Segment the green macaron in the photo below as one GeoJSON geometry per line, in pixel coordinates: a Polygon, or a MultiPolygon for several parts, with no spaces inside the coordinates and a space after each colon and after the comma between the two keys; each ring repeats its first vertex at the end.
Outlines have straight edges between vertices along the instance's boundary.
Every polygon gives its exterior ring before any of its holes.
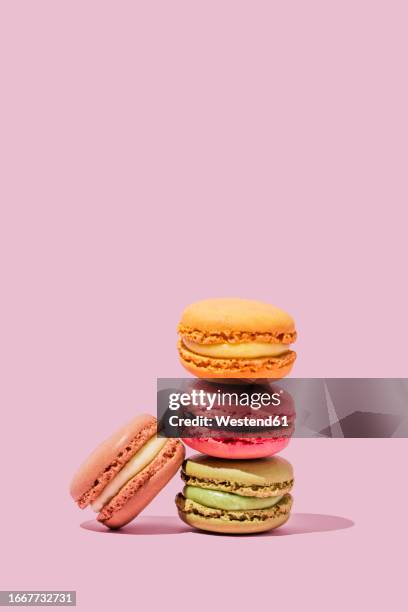
{"type": "Polygon", "coordinates": [[[216,532],[244,534],[266,531],[281,526],[288,520],[292,502],[290,491],[293,485],[293,469],[290,463],[281,457],[276,457],[254,460],[226,460],[200,455],[196,455],[184,461],[181,475],[186,484],[182,493],[177,495],[176,502],[181,519],[188,524],[199,529],[216,532]]]}

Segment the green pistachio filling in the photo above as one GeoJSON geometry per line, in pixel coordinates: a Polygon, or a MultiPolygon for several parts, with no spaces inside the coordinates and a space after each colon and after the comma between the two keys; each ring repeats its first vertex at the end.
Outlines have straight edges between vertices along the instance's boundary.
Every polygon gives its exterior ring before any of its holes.
{"type": "Polygon", "coordinates": [[[214,490],[204,489],[192,486],[185,486],[183,490],[184,497],[207,507],[224,510],[255,510],[269,508],[273,506],[281,500],[283,495],[264,498],[242,496],[237,494],[214,490]]]}

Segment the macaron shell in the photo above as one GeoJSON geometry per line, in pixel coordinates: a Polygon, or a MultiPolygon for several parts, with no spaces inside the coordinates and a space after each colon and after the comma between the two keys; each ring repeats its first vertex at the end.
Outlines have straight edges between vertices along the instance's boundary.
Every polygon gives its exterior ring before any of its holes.
{"type": "Polygon", "coordinates": [[[289,461],[279,456],[270,457],[256,460],[226,460],[199,454],[187,458],[182,467],[182,479],[188,478],[195,479],[199,486],[243,494],[238,489],[247,489],[252,492],[246,494],[257,496],[256,490],[264,487],[269,496],[285,492],[294,480],[293,468],[289,461]],[[281,492],[283,487],[285,491],[281,492]]]}
{"type": "Polygon", "coordinates": [[[185,369],[196,377],[209,379],[214,378],[220,378],[259,379],[263,378],[274,379],[285,377],[291,370],[296,359],[296,351],[289,350],[281,356],[249,359],[220,359],[202,356],[192,352],[180,340],[178,343],[178,350],[181,363],[185,369]]]}
{"type": "Polygon", "coordinates": [[[232,342],[244,342],[256,340],[270,342],[283,342],[287,344],[293,342],[295,338],[295,325],[291,316],[284,311],[270,304],[253,300],[249,300],[238,298],[215,298],[194,303],[188,306],[182,314],[179,326],[179,333],[195,342],[204,343],[219,343],[223,341],[232,342]]]}
{"type": "Polygon", "coordinates": [[[236,440],[227,442],[217,438],[208,438],[204,439],[200,438],[184,439],[183,437],[183,442],[191,448],[199,452],[209,456],[227,459],[254,459],[268,457],[280,452],[289,444],[289,437],[273,439],[265,439],[261,440],[248,438],[247,440],[243,441],[236,440]]]}
{"type": "Polygon", "coordinates": [[[157,420],[154,416],[147,414],[142,414],[137,416],[100,444],[83,463],[77,471],[72,480],[70,487],[70,494],[81,507],[85,507],[97,497],[106,485],[120,470],[126,463],[157,431],[157,420]]]}
{"type": "Polygon", "coordinates": [[[234,522],[227,522],[223,520],[203,517],[199,515],[189,514],[179,511],[178,513],[181,520],[190,526],[200,530],[218,533],[233,534],[245,534],[258,533],[272,530],[282,526],[288,521],[290,514],[288,513],[275,518],[269,518],[263,521],[255,522],[238,521],[234,522]]]}
{"type": "Polygon", "coordinates": [[[278,482],[283,482],[289,479],[293,478],[293,467],[290,462],[282,457],[272,457],[256,461],[246,460],[226,461],[200,454],[196,454],[187,458],[183,465],[183,470],[190,475],[218,480],[236,480],[250,485],[265,484],[270,484],[278,482]]]}
{"type": "Polygon", "coordinates": [[[193,527],[201,530],[220,533],[237,534],[246,534],[263,532],[271,530],[279,527],[286,523],[289,518],[293,500],[292,496],[288,494],[279,502],[270,509],[266,510],[250,511],[243,512],[219,511],[215,509],[205,507],[190,500],[186,500],[180,493],[176,498],[176,502],[180,518],[187,524],[193,527]]]}
{"type": "Polygon", "coordinates": [[[178,471],[185,456],[185,448],[179,440],[170,439],[166,444],[154,461],[127,483],[113,499],[102,509],[97,518],[100,522],[113,529],[118,529],[133,520],[152,500],[178,471]]]}

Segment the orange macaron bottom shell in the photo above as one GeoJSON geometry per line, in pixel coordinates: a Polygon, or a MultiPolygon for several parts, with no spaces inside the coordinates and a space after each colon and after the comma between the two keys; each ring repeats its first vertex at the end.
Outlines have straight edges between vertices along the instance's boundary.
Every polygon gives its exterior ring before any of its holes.
{"type": "Polygon", "coordinates": [[[180,362],[187,371],[198,378],[213,379],[278,379],[283,378],[289,374],[296,359],[296,351],[289,350],[283,354],[275,357],[252,358],[248,359],[242,358],[218,358],[203,356],[193,352],[188,349],[181,340],[179,340],[178,347],[180,362]]]}
{"type": "Polygon", "coordinates": [[[271,456],[280,452],[287,447],[290,437],[268,438],[213,438],[191,438],[187,439],[183,438],[183,442],[192,449],[209,456],[225,459],[257,459],[271,456]]]}

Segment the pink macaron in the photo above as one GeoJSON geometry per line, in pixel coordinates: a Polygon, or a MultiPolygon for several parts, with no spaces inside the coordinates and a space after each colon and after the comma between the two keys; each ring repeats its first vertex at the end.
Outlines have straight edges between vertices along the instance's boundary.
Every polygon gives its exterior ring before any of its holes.
{"type": "Polygon", "coordinates": [[[227,459],[254,459],[267,457],[281,452],[289,443],[289,438],[283,437],[274,439],[258,438],[197,438],[183,439],[184,443],[199,452],[210,456],[227,459]]]}
{"type": "Polygon", "coordinates": [[[90,505],[95,512],[97,520],[112,529],[120,528],[135,518],[166,485],[179,469],[185,456],[184,446],[178,439],[157,438],[157,419],[153,416],[141,413],[99,445],[83,463],[74,476],[70,486],[70,494],[81,509],[90,505]]]}
{"type": "MultiPolygon", "coordinates": [[[[252,394],[268,393],[271,395],[279,390],[280,396],[280,405],[274,408],[253,410],[249,407],[237,405],[227,407],[216,402],[209,413],[205,408],[188,408],[189,412],[196,416],[200,414],[223,415],[227,414],[234,417],[275,416],[280,417],[286,417],[287,426],[281,426],[263,432],[242,434],[231,431],[216,431],[202,426],[187,429],[186,436],[182,436],[183,442],[196,451],[214,457],[226,459],[255,459],[267,457],[281,452],[288,444],[294,430],[295,413],[294,400],[287,391],[282,391],[278,385],[264,384],[244,388],[252,394]]],[[[207,393],[218,391],[230,393],[240,393],[244,390],[242,386],[223,385],[201,380],[192,382],[190,390],[203,391],[207,393]]]]}

